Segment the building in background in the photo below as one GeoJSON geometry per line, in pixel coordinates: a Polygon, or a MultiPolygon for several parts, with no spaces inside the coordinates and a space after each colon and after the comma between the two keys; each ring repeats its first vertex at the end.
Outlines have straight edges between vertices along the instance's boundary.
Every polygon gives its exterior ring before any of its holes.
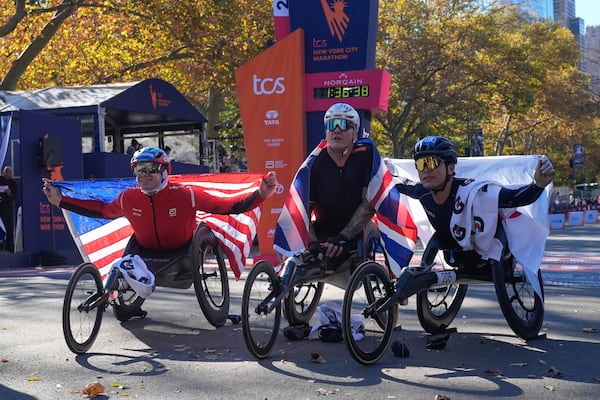
{"type": "Polygon", "coordinates": [[[586,66],[586,70],[591,76],[591,89],[596,95],[600,96],[600,26],[596,25],[597,26],[588,26],[586,29],[586,35],[584,55],[584,62],[586,66]]]}
{"type": "Polygon", "coordinates": [[[591,88],[596,94],[600,94],[600,26],[589,26],[586,28],[584,19],[577,16],[576,11],[576,0],[492,0],[494,4],[505,5],[516,5],[520,11],[534,18],[553,20],[562,26],[570,30],[573,34],[578,47],[583,55],[579,65],[580,70],[591,74],[591,88]]]}
{"type": "Polygon", "coordinates": [[[543,19],[554,20],[554,6],[555,0],[500,0],[499,3],[501,5],[516,5],[521,12],[529,15],[534,18],[539,19],[543,19]]]}
{"type": "MultiPolygon", "coordinates": [[[[585,30],[585,20],[576,16],[576,0],[553,0],[554,4],[554,20],[562,26],[568,28],[573,34],[580,50],[582,54],[584,54],[586,37],[585,30]]],[[[586,72],[587,68],[585,57],[580,61],[579,69],[586,72]]]]}

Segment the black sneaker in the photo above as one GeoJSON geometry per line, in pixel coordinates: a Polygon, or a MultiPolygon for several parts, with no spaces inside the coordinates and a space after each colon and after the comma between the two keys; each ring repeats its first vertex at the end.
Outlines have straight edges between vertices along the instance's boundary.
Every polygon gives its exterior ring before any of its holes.
{"type": "Polygon", "coordinates": [[[311,330],[310,326],[306,324],[300,324],[302,325],[289,326],[283,329],[283,335],[290,340],[302,340],[308,336],[311,330]]]}
{"type": "Polygon", "coordinates": [[[145,299],[138,296],[131,302],[124,301],[123,296],[119,295],[115,300],[113,304],[113,313],[119,321],[124,322],[134,317],[146,318],[147,312],[141,309],[141,305],[142,305],[145,299]]]}

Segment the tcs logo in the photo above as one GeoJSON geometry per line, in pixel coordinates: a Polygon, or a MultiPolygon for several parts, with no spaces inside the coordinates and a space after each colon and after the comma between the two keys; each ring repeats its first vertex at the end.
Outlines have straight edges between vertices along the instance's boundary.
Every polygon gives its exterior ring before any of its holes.
{"type": "Polygon", "coordinates": [[[260,78],[254,74],[253,77],[253,91],[255,95],[261,95],[282,94],[285,92],[284,77],[270,78],[260,78]]]}

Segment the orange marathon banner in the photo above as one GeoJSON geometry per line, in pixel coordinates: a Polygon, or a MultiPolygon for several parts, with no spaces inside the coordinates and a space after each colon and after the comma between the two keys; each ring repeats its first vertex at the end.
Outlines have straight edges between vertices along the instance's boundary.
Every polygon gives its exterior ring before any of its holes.
{"type": "Polygon", "coordinates": [[[263,173],[272,170],[276,172],[280,184],[275,195],[265,201],[257,233],[260,253],[258,258],[277,259],[273,247],[273,243],[275,226],[288,193],[288,189],[297,170],[306,156],[306,140],[304,66],[304,33],[302,29],[298,29],[236,70],[235,75],[249,172],[263,173]]]}

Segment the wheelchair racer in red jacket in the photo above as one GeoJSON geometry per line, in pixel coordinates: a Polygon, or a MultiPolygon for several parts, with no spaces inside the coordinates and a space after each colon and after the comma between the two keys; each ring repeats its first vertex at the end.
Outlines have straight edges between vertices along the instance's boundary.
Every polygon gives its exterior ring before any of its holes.
{"type": "MultiPolygon", "coordinates": [[[[145,147],[135,152],[130,163],[137,182],[137,187],[127,189],[121,192],[113,201],[106,203],[100,200],[86,200],[63,196],[59,188],[52,185],[52,181],[44,178],[43,191],[52,205],[93,218],[113,219],[124,216],[129,222],[134,232],[137,252],[172,250],[176,252],[189,245],[196,227],[196,211],[202,211],[215,214],[237,214],[252,210],[273,194],[278,184],[275,172],[269,172],[261,181],[259,188],[252,193],[242,192],[235,196],[223,197],[214,195],[197,186],[169,182],[168,177],[172,169],[168,155],[161,148],[145,147]]],[[[146,316],[140,307],[144,299],[140,298],[135,304],[135,309],[131,308],[122,321],[132,316],[146,316]]]]}
{"type": "Polygon", "coordinates": [[[62,195],[59,188],[53,186],[50,180],[44,179],[43,190],[51,204],[88,217],[111,219],[125,216],[132,226],[136,239],[142,247],[149,249],[178,249],[185,245],[192,237],[196,224],[195,219],[197,210],[218,214],[238,214],[255,208],[274,193],[277,183],[275,172],[269,172],[261,182],[259,189],[252,193],[243,193],[228,198],[218,197],[205,192],[203,188],[173,183],[169,183],[168,176],[171,170],[169,156],[160,148],[146,147],[135,152],[131,160],[131,167],[135,175],[138,186],[122,191],[113,202],[107,203],[97,200],[87,200],[77,199],[62,195]]]}

